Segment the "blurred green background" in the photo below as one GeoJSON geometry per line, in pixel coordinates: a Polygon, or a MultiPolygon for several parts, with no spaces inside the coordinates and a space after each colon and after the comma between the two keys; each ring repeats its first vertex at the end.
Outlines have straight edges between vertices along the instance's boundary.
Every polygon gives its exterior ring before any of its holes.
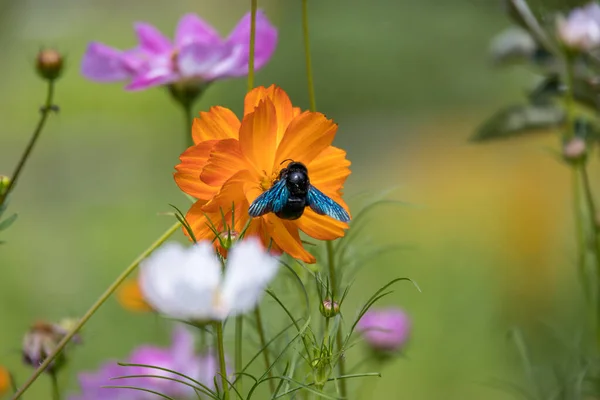
{"type": "MultiPolygon", "coordinates": [[[[345,187],[352,207],[352,193],[394,189],[389,197],[411,203],[417,207],[383,208],[371,220],[369,234],[377,239],[410,245],[412,249],[376,258],[363,269],[347,303],[348,316],[374,290],[396,276],[408,276],[420,283],[422,294],[405,284],[383,303],[401,306],[413,317],[414,331],[405,357],[385,366],[382,379],[369,386],[366,398],[445,399],[508,399],[511,395],[489,384],[503,380],[526,385],[514,347],[507,337],[507,329],[518,324],[534,335],[543,321],[564,321],[580,300],[574,270],[575,253],[571,233],[568,172],[543,150],[557,144],[552,134],[482,146],[466,143],[476,126],[503,103],[520,102],[533,77],[526,69],[494,70],[487,59],[489,38],[510,24],[499,1],[453,0],[310,1],[311,29],[318,109],[341,125],[334,144],[347,150],[353,172],[345,187]]],[[[22,335],[33,321],[81,315],[125,266],[172,223],[170,217],[157,215],[174,203],[185,209],[189,205],[174,183],[172,173],[184,146],[182,115],[162,89],[126,93],[119,84],[103,85],[87,81],[79,75],[79,63],[88,41],[97,40],[123,49],[134,44],[133,21],[148,21],[170,35],[182,13],[196,12],[226,35],[248,8],[248,1],[194,0],[101,0],[0,0],[0,174],[10,174],[35,125],[44,94],[44,83],[34,75],[33,60],[40,46],[53,46],[68,54],[68,69],[56,88],[60,114],[52,116],[15,192],[9,210],[20,214],[17,223],[2,235],[9,242],[0,249],[0,363],[12,368],[22,383],[32,371],[19,363],[22,335]]],[[[103,359],[124,357],[141,342],[167,343],[169,326],[156,317],[128,313],[112,298],[84,329],[85,344],[77,349],[64,385],[76,389],[75,371],[95,369],[103,359]]],[[[258,2],[281,32],[275,57],[257,76],[257,84],[282,86],[297,105],[307,108],[299,1],[262,1],[258,2]]],[[[240,112],[246,83],[244,78],[214,84],[196,106],[199,111],[219,103],[240,112]]],[[[47,399],[49,382],[41,378],[26,398],[47,399]]]]}

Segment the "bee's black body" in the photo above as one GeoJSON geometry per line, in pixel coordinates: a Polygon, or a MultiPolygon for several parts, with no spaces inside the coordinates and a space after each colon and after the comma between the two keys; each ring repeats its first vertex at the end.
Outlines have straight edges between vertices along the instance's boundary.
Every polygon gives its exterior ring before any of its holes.
{"type": "Polygon", "coordinates": [[[280,211],[275,213],[280,219],[294,220],[301,217],[307,204],[307,198],[310,181],[308,175],[308,171],[304,164],[297,162],[291,162],[288,167],[281,170],[279,176],[279,180],[285,180],[285,184],[289,193],[287,200],[280,211]]]}

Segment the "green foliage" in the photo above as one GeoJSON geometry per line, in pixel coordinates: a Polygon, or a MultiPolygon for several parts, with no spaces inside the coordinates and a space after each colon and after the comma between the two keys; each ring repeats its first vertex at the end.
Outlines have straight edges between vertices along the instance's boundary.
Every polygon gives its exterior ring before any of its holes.
{"type": "Polygon", "coordinates": [[[513,137],[536,133],[561,127],[564,121],[564,112],[558,107],[551,105],[515,105],[503,109],[497,112],[479,127],[474,135],[470,140],[474,142],[481,142],[500,139],[505,139],[513,137]]]}

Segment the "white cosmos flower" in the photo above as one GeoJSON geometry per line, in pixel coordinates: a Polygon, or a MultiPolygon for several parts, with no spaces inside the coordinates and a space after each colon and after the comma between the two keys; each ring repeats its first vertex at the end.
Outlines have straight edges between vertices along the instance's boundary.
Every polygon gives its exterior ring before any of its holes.
{"type": "Polygon", "coordinates": [[[210,242],[204,241],[189,247],[185,247],[177,243],[168,243],[157,250],[140,265],[139,284],[145,300],[156,310],[170,317],[188,320],[221,320],[230,315],[242,314],[256,307],[268,283],[275,277],[278,267],[278,259],[266,253],[259,241],[254,238],[238,242],[230,251],[224,274],[220,263],[210,242]]]}

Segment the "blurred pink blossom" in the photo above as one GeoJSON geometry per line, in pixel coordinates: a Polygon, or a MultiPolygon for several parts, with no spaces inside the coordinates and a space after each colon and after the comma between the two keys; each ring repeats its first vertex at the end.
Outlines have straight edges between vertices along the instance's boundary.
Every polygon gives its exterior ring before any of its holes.
{"type": "Polygon", "coordinates": [[[559,38],[563,44],[570,48],[582,51],[587,51],[600,46],[600,5],[596,3],[591,3],[581,8],[577,8],[571,11],[567,17],[560,16],[557,20],[557,33],[559,38]]]}
{"type": "Polygon", "coordinates": [[[357,324],[357,328],[369,346],[376,351],[389,352],[395,351],[401,349],[405,344],[409,338],[411,327],[411,323],[409,318],[405,312],[398,308],[388,308],[386,309],[370,310],[365,313],[357,324]]]}
{"type": "MultiPolygon", "coordinates": [[[[90,42],[82,60],[81,72],[88,79],[99,82],[129,81],[126,90],[140,90],[155,86],[171,84],[181,81],[196,81],[201,84],[224,78],[244,76],[248,73],[250,26],[250,14],[246,14],[239,22],[227,38],[223,39],[212,27],[194,14],[187,14],[180,19],[173,42],[152,25],[145,23],[136,23],[134,28],[139,41],[138,47],[127,50],[119,50],[97,42],[90,42]]],[[[266,64],[274,52],[277,42],[277,31],[262,12],[258,10],[256,24],[255,68],[259,69],[266,64]]]]}

